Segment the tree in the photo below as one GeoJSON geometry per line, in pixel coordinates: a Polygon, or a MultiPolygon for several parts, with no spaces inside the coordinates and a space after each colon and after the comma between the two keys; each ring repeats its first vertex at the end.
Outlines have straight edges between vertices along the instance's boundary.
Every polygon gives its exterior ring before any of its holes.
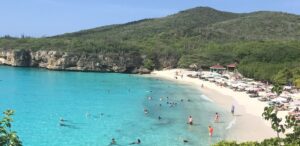
{"type": "Polygon", "coordinates": [[[155,66],[155,65],[151,59],[145,59],[143,63],[145,68],[150,69],[148,70],[153,70],[155,66]]]}
{"type": "Polygon", "coordinates": [[[11,126],[12,128],[11,122],[13,122],[13,119],[11,117],[14,113],[14,111],[12,110],[5,110],[7,111],[3,112],[4,116],[2,120],[0,122],[0,145],[3,146],[22,146],[22,142],[19,139],[16,132],[14,131],[12,131],[11,126]]]}
{"type": "Polygon", "coordinates": [[[234,141],[221,141],[213,145],[214,146],[283,146],[281,145],[290,146],[299,146],[300,142],[300,120],[298,120],[293,116],[290,115],[285,117],[285,123],[284,125],[280,124],[281,120],[281,119],[277,117],[277,111],[274,110],[274,107],[265,107],[264,111],[262,115],[266,120],[271,120],[272,126],[272,127],[277,133],[277,138],[274,138],[266,139],[259,143],[260,142],[246,142],[238,143],[234,141]],[[285,138],[280,138],[279,135],[280,132],[284,133],[286,128],[287,129],[291,129],[294,131],[290,133],[287,133],[285,138]]]}
{"type": "Polygon", "coordinates": [[[282,119],[277,117],[277,111],[273,109],[275,108],[273,106],[271,107],[266,107],[265,106],[264,111],[262,115],[263,116],[265,120],[269,120],[271,121],[271,125],[272,129],[276,131],[277,133],[277,137],[280,138],[279,135],[280,133],[284,133],[285,132],[285,128],[283,124],[280,124],[282,120],[282,119]]]}
{"type": "Polygon", "coordinates": [[[300,78],[294,80],[294,85],[297,87],[295,88],[300,88],[300,78]]]}
{"type": "Polygon", "coordinates": [[[290,128],[293,129],[293,133],[286,134],[286,138],[285,141],[286,143],[290,143],[294,142],[296,143],[300,143],[300,120],[297,120],[295,117],[295,116],[288,115],[290,116],[286,116],[286,122],[285,126],[286,128],[290,128]]]}
{"type": "Polygon", "coordinates": [[[282,85],[290,83],[292,81],[293,75],[292,71],[289,69],[286,68],[281,70],[274,76],[274,80],[277,84],[281,84],[282,85]]]}
{"type": "Polygon", "coordinates": [[[283,87],[278,84],[275,84],[273,88],[271,90],[274,94],[274,91],[277,95],[278,97],[283,91],[283,87]]]}

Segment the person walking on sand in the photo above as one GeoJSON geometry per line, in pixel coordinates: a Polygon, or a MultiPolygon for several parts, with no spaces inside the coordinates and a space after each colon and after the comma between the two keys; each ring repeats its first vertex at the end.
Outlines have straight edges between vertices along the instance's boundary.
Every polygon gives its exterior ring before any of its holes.
{"type": "Polygon", "coordinates": [[[188,120],[188,124],[193,125],[193,121],[192,116],[189,116],[188,120]]]}
{"type": "Polygon", "coordinates": [[[210,125],[208,127],[209,135],[211,138],[213,134],[213,130],[214,130],[210,125]]]}
{"type": "Polygon", "coordinates": [[[232,115],[234,115],[235,110],[235,106],[233,105],[232,104],[231,111],[232,115]]]}
{"type": "Polygon", "coordinates": [[[216,112],[215,117],[215,123],[219,122],[220,115],[216,112]]]}

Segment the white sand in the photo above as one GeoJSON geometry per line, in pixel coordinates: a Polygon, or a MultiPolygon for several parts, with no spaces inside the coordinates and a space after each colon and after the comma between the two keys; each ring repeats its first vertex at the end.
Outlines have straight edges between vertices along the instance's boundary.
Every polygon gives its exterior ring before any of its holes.
{"type": "MultiPolygon", "coordinates": [[[[207,81],[199,80],[201,79],[187,77],[186,75],[192,72],[182,69],[173,69],[171,70],[155,71],[151,73],[151,76],[171,80],[177,82],[190,84],[196,87],[204,94],[213,100],[217,104],[229,112],[233,103],[235,106],[235,116],[233,116],[232,120],[228,126],[228,133],[227,140],[235,140],[239,142],[248,141],[260,141],[266,138],[276,137],[276,133],[271,129],[269,122],[264,120],[261,115],[262,115],[264,107],[268,105],[255,99],[251,98],[244,92],[239,92],[223,87],[218,86],[215,84],[207,81]],[[183,73],[183,79],[179,76],[175,80],[175,72],[177,71],[183,73]],[[200,88],[203,83],[204,88],[200,88]]],[[[280,113],[281,117],[286,114],[280,113]]]]}

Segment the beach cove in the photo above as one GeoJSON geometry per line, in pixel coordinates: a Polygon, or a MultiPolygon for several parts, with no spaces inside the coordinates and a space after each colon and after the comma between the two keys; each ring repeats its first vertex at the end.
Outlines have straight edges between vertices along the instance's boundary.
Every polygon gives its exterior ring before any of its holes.
{"type": "Polygon", "coordinates": [[[13,128],[18,134],[24,145],[38,145],[42,146],[57,145],[63,146],[74,145],[103,146],[108,145],[113,137],[119,145],[126,145],[141,138],[141,144],[147,146],[180,146],[184,144],[184,140],[188,140],[188,145],[195,146],[204,145],[210,145],[226,138],[228,134],[226,129],[232,120],[230,113],[210,99],[194,87],[187,84],[179,84],[163,79],[141,75],[109,73],[92,73],[55,71],[51,71],[43,69],[25,68],[19,68],[0,66],[0,89],[1,93],[0,102],[0,110],[12,109],[16,110],[14,117],[13,128]],[[214,115],[216,111],[221,115],[221,119],[220,123],[214,123],[214,115]],[[215,132],[211,139],[208,134],[208,125],[213,126],[215,132]],[[194,121],[192,126],[187,124],[187,119],[191,115],[194,121]],[[64,121],[64,126],[59,125],[62,117],[64,121]],[[143,109],[147,109],[149,113],[145,114],[143,109]],[[161,119],[157,119],[160,115],[161,119]]]}

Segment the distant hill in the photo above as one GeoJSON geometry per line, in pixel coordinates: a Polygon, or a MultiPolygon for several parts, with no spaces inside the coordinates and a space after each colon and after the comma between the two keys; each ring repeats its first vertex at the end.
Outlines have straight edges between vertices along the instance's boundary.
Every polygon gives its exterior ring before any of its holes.
{"type": "Polygon", "coordinates": [[[298,62],[300,57],[300,16],[281,12],[262,11],[249,13],[234,13],[221,11],[206,7],[198,7],[190,9],[171,15],[161,18],[147,19],[121,24],[99,27],[91,29],[44,38],[17,38],[5,37],[0,39],[0,48],[9,49],[51,50],[55,50],[71,52],[84,52],[88,53],[111,52],[123,53],[126,52],[134,52],[146,57],[154,63],[155,68],[174,67],[187,67],[192,64],[197,64],[203,68],[206,68],[213,64],[219,63],[224,64],[235,62],[240,62],[239,70],[247,76],[274,81],[275,75],[283,68],[287,67],[292,68],[300,66],[298,62]],[[259,75],[256,73],[245,73],[254,68],[254,62],[262,63],[262,70],[257,72],[265,72],[265,65],[270,66],[273,71],[270,75],[259,75]],[[252,64],[253,68],[245,69],[252,64]],[[170,65],[166,60],[172,60],[170,65]],[[281,59],[275,59],[276,57],[281,59]]]}
{"type": "Polygon", "coordinates": [[[213,42],[224,43],[242,41],[269,40],[300,40],[300,16],[296,15],[278,12],[271,12],[263,11],[243,14],[219,11],[208,7],[198,7],[192,9],[186,10],[166,17],[154,19],[147,19],[131,22],[125,24],[113,25],[84,30],[72,33],[68,33],[47,38],[20,40],[2,38],[0,41],[0,46],[4,48],[48,49],[70,50],[74,51],[78,50],[89,51],[98,50],[133,49],[137,49],[168,48],[174,48],[179,49],[184,46],[187,41],[193,44],[213,42]]]}

